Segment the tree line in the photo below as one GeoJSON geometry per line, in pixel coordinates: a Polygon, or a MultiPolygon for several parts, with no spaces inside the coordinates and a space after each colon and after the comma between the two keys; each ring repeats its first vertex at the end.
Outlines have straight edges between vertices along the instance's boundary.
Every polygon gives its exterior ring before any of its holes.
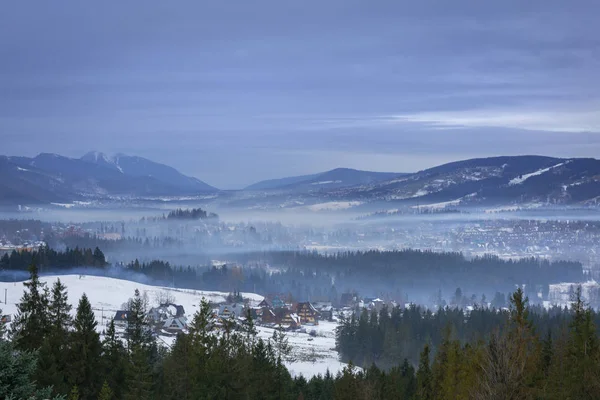
{"type": "Polygon", "coordinates": [[[183,209],[178,208],[178,209],[169,212],[166,217],[167,220],[187,220],[210,219],[217,219],[218,215],[214,213],[209,213],[201,208],[183,209]]]}
{"type": "MultiPolygon", "coordinates": [[[[385,306],[378,311],[365,309],[358,311],[347,317],[341,316],[340,323],[336,333],[336,346],[343,362],[353,362],[357,365],[366,366],[374,364],[383,369],[389,369],[397,365],[399,359],[407,359],[414,367],[418,364],[421,350],[427,345],[431,354],[435,355],[449,335],[463,346],[468,343],[487,342],[495,331],[507,326],[512,313],[508,308],[500,309],[477,306],[472,310],[467,312],[457,307],[443,307],[434,312],[428,309],[414,304],[405,309],[398,307],[389,309],[385,306]]],[[[568,309],[557,307],[546,309],[538,305],[529,305],[529,318],[535,330],[558,338],[573,320],[573,313],[568,309]]],[[[600,315],[590,310],[590,316],[595,324],[600,324],[600,315]]]]}
{"type": "Polygon", "coordinates": [[[32,252],[26,251],[6,253],[0,258],[0,270],[11,271],[27,271],[30,265],[35,262],[40,268],[59,269],[84,266],[95,267],[106,267],[108,264],[103,252],[97,247],[95,249],[87,248],[67,248],[63,251],[58,251],[46,246],[32,252]]]}

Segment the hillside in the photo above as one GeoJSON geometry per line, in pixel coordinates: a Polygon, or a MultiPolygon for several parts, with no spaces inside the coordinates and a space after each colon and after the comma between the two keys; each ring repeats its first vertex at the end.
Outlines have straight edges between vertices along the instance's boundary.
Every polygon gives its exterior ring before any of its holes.
{"type": "Polygon", "coordinates": [[[244,190],[273,190],[300,191],[325,190],[363,185],[387,180],[396,177],[405,175],[401,173],[376,172],[359,170],[347,168],[339,168],[320,173],[309,175],[291,177],[262,181],[249,186],[244,190]]]}

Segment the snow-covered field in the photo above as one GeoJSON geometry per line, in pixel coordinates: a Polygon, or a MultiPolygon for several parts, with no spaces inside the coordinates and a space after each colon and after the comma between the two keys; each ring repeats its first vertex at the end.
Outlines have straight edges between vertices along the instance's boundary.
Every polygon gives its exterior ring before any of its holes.
{"type": "MultiPolygon", "coordinates": [[[[166,293],[175,298],[175,303],[183,306],[187,317],[191,319],[203,297],[214,303],[225,302],[227,293],[212,291],[202,291],[186,289],[178,289],[147,285],[125,280],[105,277],[72,275],[63,275],[59,276],[44,276],[39,279],[50,287],[58,277],[67,287],[69,302],[73,307],[73,314],[81,296],[86,293],[94,310],[98,324],[98,330],[102,332],[119,309],[133,296],[136,288],[147,295],[151,307],[157,304],[157,297],[166,293]]],[[[308,378],[319,373],[324,374],[328,368],[334,375],[343,368],[344,364],[339,362],[337,353],[334,349],[335,345],[335,323],[323,321],[318,327],[306,326],[306,331],[317,330],[317,337],[312,338],[308,333],[288,333],[288,339],[292,349],[291,360],[285,363],[293,375],[303,375],[308,378]]],[[[0,282],[0,308],[3,314],[15,315],[16,311],[16,305],[22,296],[24,288],[23,282],[0,282]],[[4,303],[5,292],[7,301],[4,303]]],[[[255,305],[262,301],[263,296],[251,293],[242,293],[242,297],[250,299],[251,304],[255,305]]],[[[258,327],[259,336],[266,339],[272,337],[274,329],[258,327]]],[[[171,344],[174,338],[170,337],[161,337],[161,341],[167,345],[171,344]]]]}

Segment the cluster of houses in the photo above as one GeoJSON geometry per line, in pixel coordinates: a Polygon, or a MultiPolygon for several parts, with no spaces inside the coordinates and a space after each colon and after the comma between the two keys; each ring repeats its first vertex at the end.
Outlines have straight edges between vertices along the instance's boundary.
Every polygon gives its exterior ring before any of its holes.
{"type": "MultiPolygon", "coordinates": [[[[221,326],[226,322],[243,323],[249,314],[258,326],[275,327],[287,330],[298,330],[306,326],[316,326],[322,320],[333,321],[335,309],[331,302],[295,302],[283,295],[268,295],[258,305],[252,306],[245,302],[233,302],[216,305],[213,309],[213,316],[216,326],[221,326]]],[[[153,332],[162,335],[174,335],[188,330],[188,320],[183,306],[170,303],[166,303],[150,309],[146,316],[149,325],[153,332]]],[[[357,308],[379,309],[391,305],[378,298],[360,298],[354,293],[347,293],[342,296],[340,304],[342,309],[357,308]]],[[[113,319],[116,327],[126,329],[128,322],[128,311],[122,310],[117,312],[113,319]]]]}
{"type": "MultiPolygon", "coordinates": [[[[169,303],[166,303],[150,309],[147,315],[147,320],[152,330],[158,334],[172,335],[187,330],[188,323],[183,306],[169,303]]],[[[128,322],[128,316],[129,312],[125,310],[117,311],[113,319],[115,326],[121,328],[126,329],[128,322]]]]}
{"type": "Polygon", "coordinates": [[[221,305],[217,311],[216,317],[220,319],[225,318],[246,318],[249,313],[257,325],[272,327],[280,327],[287,330],[295,330],[300,328],[304,325],[317,325],[322,318],[331,319],[333,310],[331,304],[318,304],[314,305],[309,302],[286,302],[284,296],[274,295],[265,297],[256,307],[249,307],[239,304],[229,304],[221,305]]]}
{"type": "MultiPolygon", "coordinates": [[[[289,303],[284,300],[284,296],[273,295],[267,297],[256,306],[252,307],[245,303],[238,303],[220,304],[213,309],[213,316],[216,326],[222,325],[225,321],[237,323],[244,322],[250,313],[256,325],[271,327],[276,327],[288,330],[297,330],[307,325],[311,326],[318,325],[320,320],[333,320],[333,308],[331,303],[321,302],[313,304],[309,302],[297,302],[289,303]]],[[[146,316],[148,324],[154,333],[162,335],[174,335],[180,332],[185,332],[188,327],[188,321],[183,306],[169,303],[150,309],[146,316]]],[[[126,329],[128,322],[128,311],[122,310],[116,312],[113,320],[117,328],[126,329]]]]}

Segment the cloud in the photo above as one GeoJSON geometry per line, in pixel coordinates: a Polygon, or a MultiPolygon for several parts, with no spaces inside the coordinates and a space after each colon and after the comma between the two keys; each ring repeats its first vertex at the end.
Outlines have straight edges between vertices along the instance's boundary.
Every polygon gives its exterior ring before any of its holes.
{"type": "Polygon", "coordinates": [[[580,132],[599,132],[600,79],[600,34],[595,15],[600,14],[600,2],[588,0],[572,3],[555,0],[525,2],[514,0],[500,2],[383,0],[373,3],[356,0],[285,2],[273,0],[218,2],[184,0],[175,4],[157,0],[94,4],[65,0],[59,4],[46,2],[31,7],[22,2],[6,3],[0,16],[0,133],[4,153],[25,155],[49,150],[77,156],[93,148],[109,152],[123,151],[159,159],[217,185],[228,186],[269,177],[275,171],[285,174],[312,172],[333,166],[412,170],[456,158],[504,152],[563,153],[570,156],[588,155],[597,138],[580,132]],[[404,164],[395,164],[394,156],[408,161],[404,164]]]}
{"type": "Polygon", "coordinates": [[[493,110],[479,109],[464,111],[427,112],[394,116],[389,119],[401,122],[417,122],[439,129],[449,129],[461,127],[492,127],[555,132],[593,132],[600,133],[600,107],[590,110],[585,109],[577,110],[527,110],[523,109],[501,110],[493,110]]]}

